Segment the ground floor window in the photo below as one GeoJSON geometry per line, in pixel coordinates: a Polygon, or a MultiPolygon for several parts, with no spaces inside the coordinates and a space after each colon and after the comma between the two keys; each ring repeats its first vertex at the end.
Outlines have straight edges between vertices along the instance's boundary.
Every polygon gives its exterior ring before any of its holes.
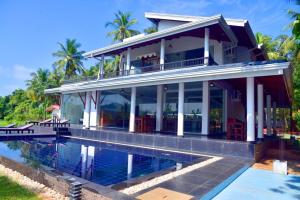
{"type": "Polygon", "coordinates": [[[186,132],[196,134],[200,134],[202,129],[202,82],[193,82],[189,83],[185,83],[184,107],[184,132],[186,132]]]}
{"type": "Polygon", "coordinates": [[[135,121],[136,119],[135,128],[136,132],[151,132],[155,130],[156,116],[157,93],[157,86],[149,86],[145,87],[139,87],[137,88],[136,101],[136,116],[135,121]]]}
{"type": "Polygon", "coordinates": [[[100,126],[105,127],[122,128],[126,128],[126,130],[129,126],[130,101],[131,99],[131,90],[129,89],[115,89],[117,90],[101,91],[100,104],[100,126]]]}
{"type": "Polygon", "coordinates": [[[215,134],[224,132],[223,131],[224,120],[223,111],[224,108],[223,103],[224,96],[223,98],[224,91],[223,89],[211,83],[210,90],[210,133],[211,133],[215,134]]]}
{"type": "Polygon", "coordinates": [[[86,98],[85,97],[85,93],[75,93],[71,94],[64,94],[63,97],[62,114],[62,118],[67,119],[73,124],[82,124],[83,120],[84,106],[82,99],[86,98]]]}

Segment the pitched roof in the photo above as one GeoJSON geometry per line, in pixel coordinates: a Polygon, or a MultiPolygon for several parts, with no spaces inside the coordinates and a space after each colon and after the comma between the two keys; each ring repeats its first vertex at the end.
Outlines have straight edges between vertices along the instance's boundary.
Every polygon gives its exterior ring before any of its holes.
{"type": "Polygon", "coordinates": [[[147,42],[163,38],[180,33],[193,30],[198,28],[202,28],[216,24],[219,24],[228,37],[232,42],[237,42],[237,38],[228,25],[222,15],[217,15],[209,17],[208,17],[202,20],[198,20],[190,22],[177,26],[170,28],[154,33],[124,41],[119,43],[113,44],[106,47],[87,52],[82,56],[89,57],[96,57],[102,55],[100,54],[105,54],[113,52],[122,49],[126,50],[125,49],[132,46],[147,42]]]}

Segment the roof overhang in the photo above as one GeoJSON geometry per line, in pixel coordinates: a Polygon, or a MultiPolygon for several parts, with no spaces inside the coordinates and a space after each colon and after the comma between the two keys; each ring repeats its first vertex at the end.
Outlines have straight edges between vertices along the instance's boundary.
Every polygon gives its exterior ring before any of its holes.
{"type": "MultiPolygon", "coordinates": [[[[120,77],[108,79],[89,81],[83,82],[63,85],[59,88],[49,89],[45,90],[45,93],[49,94],[54,93],[70,93],[90,91],[101,90],[105,90],[134,87],[176,83],[183,82],[205,81],[212,80],[219,80],[239,78],[254,77],[272,76],[279,75],[283,76],[289,68],[289,62],[283,63],[278,63],[259,65],[245,65],[241,63],[235,64],[231,64],[215,66],[201,66],[197,67],[163,71],[150,73],[142,74],[131,75],[126,77],[120,77]]],[[[288,78],[285,80],[290,81],[290,79],[288,78]]]]}
{"type": "Polygon", "coordinates": [[[179,34],[197,29],[208,27],[215,25],[219,25],[231,42],[236,43],[238,41],[235,35],[230,28],[224,19],[222,15],[217,15],[205,19],[191,22],[187,23],[174,27],[163,30],[134,39],[125,41],[102,48],[92,51],[83,54],[83,56],[89,58],[93,57],[97,57],[103,54],[108,54],[115,53],[121,51],[125,51],[129,47],[135,48],[150,42],[157,42],[161,39],[171,37],[177,34],[179,34]]]}
{"type": "MultiPolygon", "coordinates": [[[[238,39],[239,43],[239,45],[244,46],[248,46],[252,48],[256,46],[256,42],[255,37],[248,21],[244,19],[239,19],[225,18],[226,23],[233,29],[233,31],[238,39]],[[246,34],[248,36],[247,38],[243,37],[242,36],[246,34]],[[238,37],[241,36],[241,38],[238,37]]],[[[152,23],[157,23],[161,20],[179,21],[184,22],[190,22],[208,19],[210,17],[198,16],[178,15],[174,14],[156,13],[150,12],[146,12],[145,14],[145,18],[149,19],[152,23]]]]}

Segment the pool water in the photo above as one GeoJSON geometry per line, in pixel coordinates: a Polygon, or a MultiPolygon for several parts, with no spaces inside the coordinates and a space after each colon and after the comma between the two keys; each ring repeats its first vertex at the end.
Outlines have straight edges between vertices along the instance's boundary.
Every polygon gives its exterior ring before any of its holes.
{"type": "Polygon", "coordinates": [[[36,138],[31,140],[7,141],[0,142],[0,155],[11,159],[21,163],[25,163],[37,168],[42,165],[57,169],[57,170],[83,178],[104,186],[116,184],[130,179],[147,175],[163,170],[180,168],[206,159],[206,157],[162,151],[104,143],[62,138],[36,138]]]}

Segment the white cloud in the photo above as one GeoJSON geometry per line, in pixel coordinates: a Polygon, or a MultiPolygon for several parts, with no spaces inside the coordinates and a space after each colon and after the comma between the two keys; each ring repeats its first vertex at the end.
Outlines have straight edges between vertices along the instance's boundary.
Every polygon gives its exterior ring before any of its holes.
{"type": "Polygon", "coordinates": [[[17,64],[12,67],[12,74],[15,79],[22,80],[24,81],[30,79],[30,75],[34,70],[31,68],[26,68],[26,67],[22,65],[17,64]]]}
{"type": "Polygon", "coordinates": [[[29,79],[30,79],[30,73],[31,73],[35,70],[32,68],[28,68],[23,65],[17,64],[14,65],[10,67],[6,67],[0,66],[0,96],[7,95],[9,94],[16,89],[22,88],[23,90],[26,86],[26,85],[25,81],[29,79]]]}

